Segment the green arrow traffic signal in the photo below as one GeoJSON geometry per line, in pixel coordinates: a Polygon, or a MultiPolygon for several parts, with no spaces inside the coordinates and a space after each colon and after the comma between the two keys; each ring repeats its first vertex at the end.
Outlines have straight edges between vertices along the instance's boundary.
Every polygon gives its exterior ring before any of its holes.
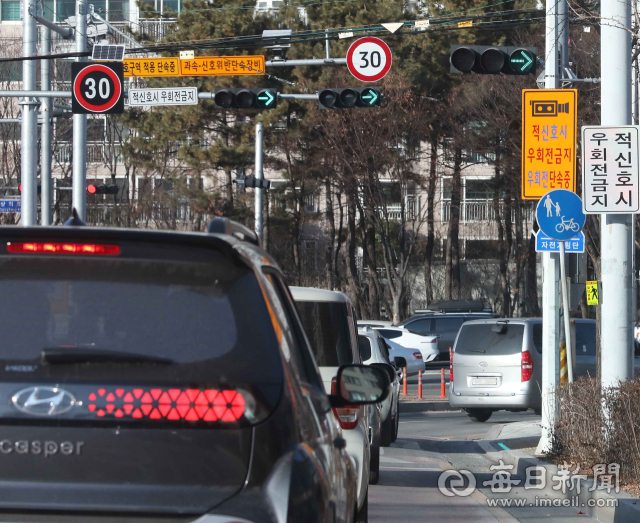
{"type": "Polygon", "coordinates": [[[257,98],[259,106],[265,108],[270,108],[273,104],[276,98],[275,94],[268,90],[266,90],[259,93],[257,98]]]}
{"type": "Polygon", "coordinates": [[[361,95],[361,99],[363,100],[365,104],[370,106],[374,106],[379,98],[379,96],[374,89],[367,88],[362,91],[361,95]]]}
{"type": "Polygon", "coordinates": [[[523,50],[519,50],[512,54],[510,60],[513,69],[518,71],[524,73],[529,70],[534,61],[529,52],[523,50]]]}

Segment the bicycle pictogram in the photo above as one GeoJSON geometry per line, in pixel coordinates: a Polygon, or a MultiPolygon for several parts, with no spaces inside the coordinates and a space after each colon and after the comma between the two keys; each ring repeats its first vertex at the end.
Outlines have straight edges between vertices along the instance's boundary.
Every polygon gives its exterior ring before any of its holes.
{"type": "Polygon", "coordinates": [[[561,218],[561,223],[557,224],[555,228],[558,233],[562,233],[566,230],[568,231],[579,232],[580,228],[579,224],[575,223],[573,217],[569,220],[564,220],[564,215],[561,218]]]}

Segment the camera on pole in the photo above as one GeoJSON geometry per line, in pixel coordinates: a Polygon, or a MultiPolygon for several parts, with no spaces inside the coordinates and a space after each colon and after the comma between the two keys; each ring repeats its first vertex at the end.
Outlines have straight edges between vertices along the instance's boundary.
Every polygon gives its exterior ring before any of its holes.
{"type": "Polygon", "coordinates": [[[232,108],[249,109],[253,108],[260,109],[271,109],[276,107],[277,103],[277,90],[268,88],[228,88],[220,88],[215,90],[214,101],[216,106],[222,108],[232,108]]]}
{"type": "Polygon", "coordinates": [[[537,60],[536,47],[489,46],[467,45],[452,45],[450,52],[450,73],[468,74],[473,72],[479,74],[531,75],[536,73],[537,60]]]}
{"type": "Polygon", "coordinates": [[[374,87],[350,87],[348,88],[342,88],[320,89],[318,92],[319,108],[324,109],[362,107],[379,107],[383,98],[380,88],[374,87]]]}

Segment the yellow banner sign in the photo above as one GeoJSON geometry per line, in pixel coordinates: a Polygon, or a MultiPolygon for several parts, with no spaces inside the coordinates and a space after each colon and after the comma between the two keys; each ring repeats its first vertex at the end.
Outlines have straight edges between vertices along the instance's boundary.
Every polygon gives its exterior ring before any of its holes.
{"type": "Polygon", "coordinates": [[[181,76],[220,76],[243,75],[265,75],[265,56],[215,56],[213,57],[197,57],[193,59],[185,60],[181,60],[181,76]]]}
{"type": "Polygon", "coordinates": [[[169,77],[180,76],[180,59],[171,57],[169,58],[126,58],[124,61],[124,77],[169,77]]]}
{"type": "Polygon", "coordinates": [[[457,27],[460,28],[468,27],[472,27],[473,23],[472,19],[467,21],[462,21],[457,23],[457,27]]]}
{"type": "Polygon", "coordinates": [[[177,57],[163,58],[128,58],[124,60],[124,77],[169,77],[192,76],[220,76],[243,75],[265,75],[265,56],[216,56],[214,57],[197,57],[193,59],[181,60],[177,57]]]}
{"type": "Polygon", "coordinates": [[[599,305],[598,281],[587,281],[586,283],[587,305],[599,305]]]}
{"type": "Polygon", "coordinates": [[[548,89],[523,90],[522,101],[522,199],[539,199],[553,189],[565,189],[576,192],[576,140],[577,118],[577,90],[573,89],[554,90],[548,89]]]}

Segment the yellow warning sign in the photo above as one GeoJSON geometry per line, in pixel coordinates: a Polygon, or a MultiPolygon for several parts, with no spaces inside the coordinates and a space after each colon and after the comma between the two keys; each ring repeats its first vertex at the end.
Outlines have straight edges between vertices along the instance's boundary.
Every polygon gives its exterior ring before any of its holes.
{"type": "Polygon", "coordinates": [[[554,90],[550,89],[522,90],[522,199],[539,199],[553,189],[565,189],[576,192],[576,162],[577,90],[573,89],[554,90]]]}
{"type": "Polygon", "coordinates": [[[178,58],[172,57],[167,58],[126,58],[124,61],[124,77],[169,77],[180,76],[180,62],[178,58]]]}
{"type": "Polygon", "coordinates": [[[181,76],[224,76],[247,75],[265,75],[265,56],[225,56],[203,57],[197,57],[191,60],[181,60],[181,76]]]}
{"type": "Polygon", "coordinates": [[[265,56],[254,55],[256,56],[226,56],[196,57],[192,59],[181,60],[177,57],[161,58],[128,58],[124,60],[124,77],[169,77],[192,76],[224,76],[247,75],[265,75],[265,56]]]}
{"type": "Polygon", "coordinates": [[[587,281],[586,283],[587,305],[598,305],[599,301],[598,282],[596,281],[587,281]]]}
{"type": "Polygon", "coordinates": [[[457,27],[460,28],[468,27],[472,27],[473,23],[472,19],[467,21],[462,21],[457,23],[457,27]]]}

